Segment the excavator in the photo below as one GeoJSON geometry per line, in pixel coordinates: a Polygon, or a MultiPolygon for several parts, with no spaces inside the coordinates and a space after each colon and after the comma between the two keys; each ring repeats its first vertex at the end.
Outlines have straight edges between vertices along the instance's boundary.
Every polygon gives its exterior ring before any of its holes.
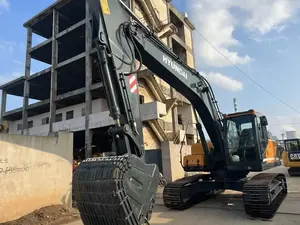
{"type": "Polygon", "coordinates": [[[291,176],[300,176],[300,138],[292,138],[290,139],[286,139],[282,142],[284,142],[284,150],[282,153],[282,157],[284,166],[288,168],[288,174],[291,176]]]}
{"type": "Polygon", "coordinates": [[[169,84],[190,101],[197,115],[197,121],[196,126],[201,140],[192,147],[197,150],[190,156],[185,158],[184,165],[186,171],[201,171],[207,173],[190,176],[169,183],[164,187],[163,198],[165,206],[171,209],[184,209],[193,205],[203,196],[218,190],[229,189],[243,192],[243,202],[246,213],[254,217],[272,218],[287,194],[287,184],[285,175],[280,173],[269,173],[263,171],[280,165],[276,149],[269,145],[267,130],[268,123],[267,118],[253,110],[225,115],[220,112],[212,89],[208,81],[198,72],[189,66],[160,40],[150,28],[146,27],[131,10],[130,0],[88,0],[89,8],[92,15],[92,33],[96,35],[94,45],[97,51],[97,67],[102,80],[111,116],[115,122],[108,130],[107,134],[111,144],[109,156],[85,158],[73,174],[73,183],[74,199],[78,206],[83,224],[88,225],[96,224],[115,225],[134,225],[149,224],[155,204],[155,197],[161,178],[158,166],[154,164],[146,164],[144,154],[144,145],[138,93],[132,84],[143,65],[169,84]],[[207,144],[203,128],[204,127],[212,144],[207,144]],[[263,173],[248,178],[248,173],[254,171],[263,173]],[[136,69],[136,59],[140,66],[136,69]]]}

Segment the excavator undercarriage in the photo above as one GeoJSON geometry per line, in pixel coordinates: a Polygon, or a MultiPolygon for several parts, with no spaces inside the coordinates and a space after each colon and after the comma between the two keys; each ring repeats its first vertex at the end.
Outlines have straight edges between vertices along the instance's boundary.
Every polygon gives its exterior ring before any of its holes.
{"type": "Polygon", "coordinates": [[[257,175],[256,175],[249,179],[246,178],[235,181],[231,180],[226,181],[222,180],[214,180],[210,174],[202,174],[186,177],[167,184],[163,193],[163,200],[166,207],[171,209],[182,210],[192,207],[192,206],[210,198],[210,197],[227,189],[243,192],[243,202],[246,213],[251,216],[256,217],[260,217],[268,219],[273,217],[282,201],[283,201],[287,194],[287,185],[285,176],[283,174],[269,173],[262,173],[257,175]]]}

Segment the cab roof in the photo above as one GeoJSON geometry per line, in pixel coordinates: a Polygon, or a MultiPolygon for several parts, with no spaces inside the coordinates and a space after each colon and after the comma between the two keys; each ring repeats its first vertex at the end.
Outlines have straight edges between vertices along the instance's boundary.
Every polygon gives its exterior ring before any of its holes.
{"type": "Polygon", "coordinates": [[[233,113],[227,114],[224,115],[224,118],[228,118],[240,116],[245,115],[255,115],[259,117],[264,115],[258,112],[253,109],[250,109],[250,110],[233,113]]]}

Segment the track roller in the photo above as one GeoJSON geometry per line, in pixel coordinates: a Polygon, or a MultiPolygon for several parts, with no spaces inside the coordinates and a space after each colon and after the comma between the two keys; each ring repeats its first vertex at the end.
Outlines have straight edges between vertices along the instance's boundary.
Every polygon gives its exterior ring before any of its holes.
{"type": "Polygon", "coordinates": [[[74,197],[81,215],[82,222],[86,225],[91,225],[95,224],[104,225],[138,225],[146,223],[150,220],[153,206],[155,202],[155,196],[159,182],[159,171],[157,165],[146,165],[141,159],[134,155],[127,155],[119,156],[92,158],[86,160],[82,162],[74,173],[73,182],[74,197]]]}
{"type": "Polygon", "coordinates": [[[207,188],[202,189],[201,187],[207,187],[206,185],[210,183],[210,174],[200,174],[182,178],[166,185],[163,192],[163,198],[164,204],[167,208],[171,209],[182,210],[188,209],[194,205],[206,200],[217,192],[213,189],[207,188]]]}
{"type": "Polygon", "coordinates": [[[287,194],[287,187],[286,178],[284,174],[272,173],[262,173],[253,177],[247,182],[244,184],[243,191],[243,198],[244,206],[246,213],[253,217],[259,217],[267,219],[271,219],[274,216],[282,202],[285,198],[287,194]]]}

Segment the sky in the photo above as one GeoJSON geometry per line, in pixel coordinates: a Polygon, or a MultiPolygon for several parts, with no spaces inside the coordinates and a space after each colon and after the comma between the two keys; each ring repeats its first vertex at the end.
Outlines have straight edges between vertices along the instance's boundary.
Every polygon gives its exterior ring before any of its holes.
{"type": "MultiPolygon", "coordinates": [[[[237,99],[239,111],[254,109],[267,116],[269,123],[268,129],[279,138],[283,132],[290,130],[296,130],[300,133],[300,106],[298,98],[300,94],[300,53],[300,0],[253,0],[249,1],[233,0],[172,0],[173,5],[181,12],[186,12],[196,29],[193,33],[194,49],[196,60],[196,69],[207,78],[211,84],[222,113],[233,113],[233,98],[237,99]]],[[[0,0],[0,85],[24,75],[24,67],[26,43],[26,30],[22,25],[36,14],[54,2],[54,0],[30,0],[26,1],[10,0],[0,0]]],[[[22,106],[22,98],[9,96],[7,103],[7,111],[22,106]]],[[[32,61],[32,68],[31,73],[37,72],[46,66],[32,61]]],[[[33,40],[33,46],[43,40],[35,34],[33,40]]]]}
{"type": "Polygon", "coordinates": [[[300,134],[300,106],[299,101],[300,91],[299,87],[300,81],[300,66],[299,62],[300,56],[299,52],[300,48],[300,0],[252,0],[248,1],[234,0],[188,0],[184,1],[178,0],[172,0],[175,7],[181,11],[186,13],[195,26],[197,31],[194,31],[193,36],[197,70],[201,72],[211,83],[222,112],[226,113],[234,111],[233,98],[237,98],[238,111],[254,109],[267,116],[269,124],[268,129],[279,138],[284,131],[295,130],[300,134]]]}

